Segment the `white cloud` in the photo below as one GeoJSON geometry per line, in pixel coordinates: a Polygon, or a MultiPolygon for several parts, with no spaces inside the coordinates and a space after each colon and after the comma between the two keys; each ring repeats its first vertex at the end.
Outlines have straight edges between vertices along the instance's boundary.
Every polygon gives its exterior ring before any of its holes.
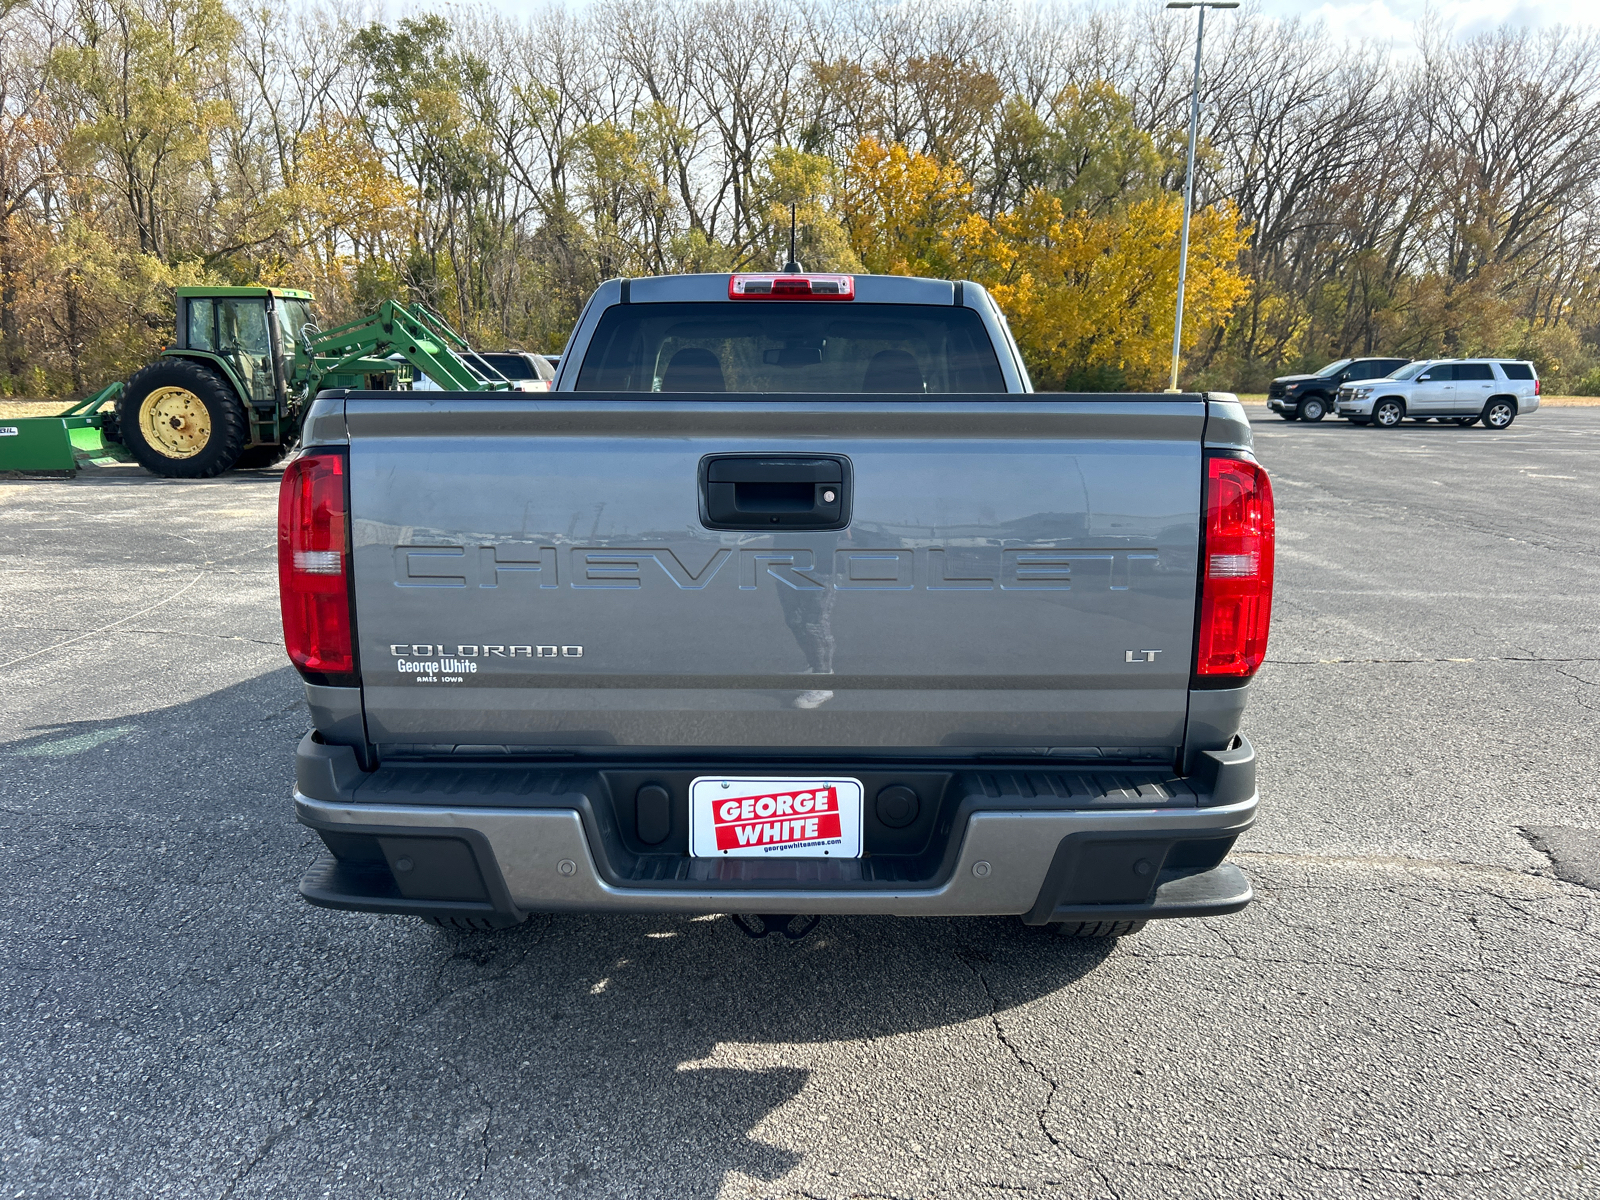
{"type": "Polygon", "coordinates": [[[1416,25],[1430,14],[1461,35],[1470,35],[1505,23],[1532,28],[1544,28],[1556,25],[1593,26],[1600,22],[1600,7],[1592,0],[1393,0],[1326,0],[1314,6],[1292,0],[1262,0],[1261,12],[1276,19],[1299,16],[1308,21],[1322,20],[1334,36],[1379,42],[1393,42],[1402,47],[1414,42],[1416,25]]]}
{"type": "MultiPolygon", "coordinates": [[[[1593,27],[1600,24],[1600,4],[1595,0],[1324,0],[1320,3],[1308,3],[1304,0],[1259,0],[1260,11],[1271,18],[1288,19],[1298,16],[1309,22],[1321,20],[1335,37],[1394,44],[1398,50],[1414,46],[1416,25],[1430,14],[1463,36],[1506,23],[1533,28],[1566,25],[1593,27]]],[[[548,6],[552,0],[486,0],[489,6],[513,17],[526,17],[548,6]]],[[[450,0],[401,0],[401,7],[440,11],[450,6],[450,0]]],[[[1124,6],[1132,10],[1148,0],[1090,0],[1095,6],[1112,11],[1124,6]]],[[[579,14],[587,8],[590,0],[554,0],[579,14]]]]}

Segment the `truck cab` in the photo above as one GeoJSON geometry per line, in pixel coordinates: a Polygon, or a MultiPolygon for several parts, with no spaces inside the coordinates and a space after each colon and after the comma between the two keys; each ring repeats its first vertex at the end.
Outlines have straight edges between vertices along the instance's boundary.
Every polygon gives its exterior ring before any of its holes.
{"type": "Polygon", "coordinates": [[[610,281],[600,286],[585,308],[561,359],[553,391],[745,391],[767,393],[1030,393],[1033,388],[1002,312],[980,285],[905,277],[755,274],[674,276],[610,281]]]}

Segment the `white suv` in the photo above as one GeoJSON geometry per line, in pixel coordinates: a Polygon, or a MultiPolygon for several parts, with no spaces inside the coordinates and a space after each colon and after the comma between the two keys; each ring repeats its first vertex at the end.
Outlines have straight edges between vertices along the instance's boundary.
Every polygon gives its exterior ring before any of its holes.
{"type": "Polygon", "coordinates": [[[1386,378],[1349,384],[1339,389],[1336,400],[1337,414],[1356,424],[1392,428],[1408,417],[1418,421],[1433,419],[1453,421],[1456,425],[1469,426],[1482,419],[1484,426],[1498,430],[1508,428],[1519,414],[1535,411],[1539,406],[1540,382],[1533,364],[1524,360],[1454,359],[1414,361],[1386,378]]]}

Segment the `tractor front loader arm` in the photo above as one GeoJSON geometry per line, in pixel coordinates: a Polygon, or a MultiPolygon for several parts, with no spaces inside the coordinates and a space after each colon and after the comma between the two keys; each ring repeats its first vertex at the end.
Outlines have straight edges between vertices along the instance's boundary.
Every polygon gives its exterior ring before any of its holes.
{"type": "Polygon", "coordinates": [[[311,365],[308,395],[315,395],[325,377],[343,372],[374,372],[386,369],[388,356],[398,353],[445,390],[475,391],[510,389],[510,382],[491,369],[481,371],[463,358],[454,347],[470,354],[468,344],[435,313],[420,304],[415,312],[393,301],[384,301],[374,314],[317,335],[309,343],[311,365]]]}

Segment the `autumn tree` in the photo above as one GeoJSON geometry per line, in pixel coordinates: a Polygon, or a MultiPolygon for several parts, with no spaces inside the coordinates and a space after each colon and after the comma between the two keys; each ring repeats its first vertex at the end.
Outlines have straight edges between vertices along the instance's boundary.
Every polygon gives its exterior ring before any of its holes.
{"type": "MultiPolygon", "coordinates": [[[[996,218],[997,234],[1012,256],[1004,269],[993,276],[993,289],[1025,354],[1036,387],[1048,390],[1113,390],[1161,387],[1169,364],[1175,315],[1182,200],[1170,193],[1139,200],[1112,214],[1065,211],[1059,198],[1036,189],[1019,209],[996,218]]],[[[1236,265],[1248,239],[1230,205],[1198,211],[1192,224],[1185,298],[1184,353],[1189,355],[1210,331],[1221,327],[1248,293],[1248,284],[1236,265]]]]}
{"type": "Polygon", "coordinates": [[[870,273],[950,277],[957,267],[956,247],[966,232],[981,234],[981,217],[973,209],[973,187],[959,166],[909,149],[897,143],[887,147],[867,136],[852,148],[844,168],[839,210],[852,250],[870,273]]]}
{"type": "Polygon", "coordinates": [[[220,0],[162,0],[151,12],[131,0],[79,0],[74,27],[49,60],[48,86],[58,107],[72,120],[72,130],[67,149],[70,167],[87,187],[100,181],[99,170],[109,169],[108,187],[126,206],[139,253],[171,262],[187,256],[216,257],[248,244],[221,214],[217,193],[206,186],[217,138],[236,117],[222,91],[237,22],[220,0]]]}
{"type": "MultiPolygon", "coordinates": [[[[1097,390],[1155,386],[1169,360],[1175,308],[1182,199],[1161,191],[1109,208],[1091,190],[1076,190],[1082,170],[1055,193],[1035,185],[1015,207],[989,218],[974,209],[974,189],[958,168],[899,146],[886,148],[864,138],[848,161],[840,207],[854,249],[870,269],[883,273],[965,277],[988,284],[1008,316],[1037,387],[1097,390]]],[[[1249,290],[1236,265],[1248,239],[1230,205],[1198,212],[1191,233],[1184,347],[1187,351],[1226,320],[1249,290]]]]}

